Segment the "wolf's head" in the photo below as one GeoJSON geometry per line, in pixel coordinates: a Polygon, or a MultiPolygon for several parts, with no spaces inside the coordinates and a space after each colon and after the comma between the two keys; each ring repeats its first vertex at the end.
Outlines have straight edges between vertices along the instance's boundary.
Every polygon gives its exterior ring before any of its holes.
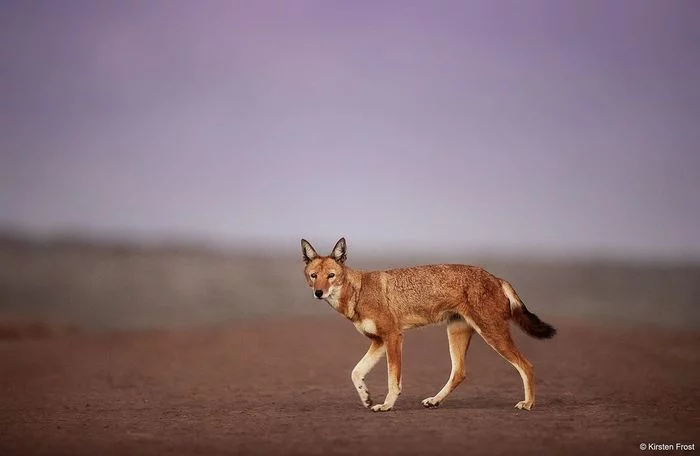
{"type": "Polygon", "coordinates": [[[330,255],[326,256],[320,256],[309,242],[302,238],[301,243],[303,259],[306,265],[304,270],[306,279],[308,284],[312,289],[315,297],[319,299],[331,299],[338,298],[345,274],[345,268],[344,263],[347,257],[346,252],[346,241],[342,237],[335,245],[330,255]]]}

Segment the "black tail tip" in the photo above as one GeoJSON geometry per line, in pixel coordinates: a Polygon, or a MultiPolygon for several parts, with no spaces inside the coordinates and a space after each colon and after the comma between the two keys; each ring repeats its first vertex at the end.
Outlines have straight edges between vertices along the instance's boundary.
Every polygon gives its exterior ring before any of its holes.
{"type": "Polygon", "coordinates": [[[537,332],[536,337],[542,339],[551,339],[557,334],[557,330],[552,326],[544,322],[541,322],[541,327],[537,328],[537,332]]]}
{"type": "Polygon", "coordinates": [[[541,320],[540,320],[538,316],[528,311],[530,323],[528,332],[533,336],[540,339],[550,339],[554,337],[557,332],[555,328],[551,325],[541,320]]]}
{"type": "Polygon", "coordinates": [[[524,331],[531,336],[540,339],[551,339],[556,335],[557,331],[553,326],[539,319],[539,317],[523,306],[515,316],[517,321],[524,331]]]}

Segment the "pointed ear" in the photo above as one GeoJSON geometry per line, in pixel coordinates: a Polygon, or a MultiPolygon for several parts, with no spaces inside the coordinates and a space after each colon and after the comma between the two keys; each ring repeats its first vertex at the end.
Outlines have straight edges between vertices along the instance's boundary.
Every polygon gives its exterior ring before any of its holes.
{"type": "Polygon", "coordinates": [[[347,258],[347,254],[346,250],[347,250],[345,238],[343,237],[338,241],[332,251],[331,255],[336,261],[340,263],[344,263],[347,258]]]}
{"type": "Polygon", "coordinates": [[[301,243],[303,260],[307,264],[317,257],[318,257],[318,254],[309,242],[302,238],[301,243]]]}

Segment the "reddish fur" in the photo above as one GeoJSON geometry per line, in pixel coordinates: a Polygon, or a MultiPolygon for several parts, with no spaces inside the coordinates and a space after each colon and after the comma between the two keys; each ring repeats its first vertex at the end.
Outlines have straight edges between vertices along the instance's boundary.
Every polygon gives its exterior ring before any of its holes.
{"type": "MultiPolygon", "coordinates": [[[[371,318],[376,328],[375,333],[367,336],[386,345],[390,384],[401,385],[401,351],[404,330],[429,324],[448,323],[448,333],[451,349],[466,351],[474,329],[503,357],[524,372],[528,379],[532,379],[532,366],[515,347],[510,334],[509,320],[514,319],[528,334],[538,337],[550,337],[554,335],[554,329],[529,312],[510,285],[479,267],[455,264],[443,264],[377,271],[362,271],[349,268],[344,263],[346,255],[345,240],[341,239],[330,256],[319,256],[307,241],[302,240],[302,248],[306,264],[305,271],[307,282],[314,290],[322,290],[325,297],[333,287],[340,288],[339,296],[327,299],[338,312],[355,323],[371,318]],[[504,292],[504,286],[510,289],[517,302],[512,304],[504,292]],[[310,273],[316,273],[316,279],[310,277],[310,273]],[[333,279],[327,276],[335,273],[333,279]]],[[[455,359],[457,372],[449,382],[456,387],[464,377],[463,360],[455,359]]],[[[530,381],[525,384],[528,409],[534,400],[534,381],[530,381]]]]}

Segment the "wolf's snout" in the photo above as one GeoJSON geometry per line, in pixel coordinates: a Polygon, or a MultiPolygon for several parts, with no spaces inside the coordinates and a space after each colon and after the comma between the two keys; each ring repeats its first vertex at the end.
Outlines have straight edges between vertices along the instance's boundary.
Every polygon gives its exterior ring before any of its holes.
{"type": "Polygon", "coordinates": [[[321,298],[323,294],[323,290],[318,290],[317,288],[314,293],[317,298],[321,298]]]}

